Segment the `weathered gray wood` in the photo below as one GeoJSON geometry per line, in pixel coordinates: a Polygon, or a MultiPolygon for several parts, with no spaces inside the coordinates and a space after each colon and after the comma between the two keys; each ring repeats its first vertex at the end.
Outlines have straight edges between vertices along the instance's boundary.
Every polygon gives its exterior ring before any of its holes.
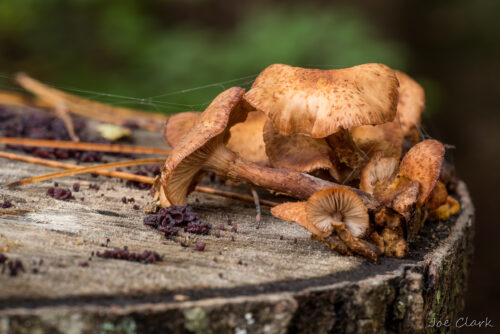
{"type": "MultiPolygon", "coordinates": [[[[275,219],[264,209],[262,226],[256,230],[254,205],[196,193],[189,200],[203,219],[217,225],[225,223],[226,229],[221,235],[197,236],[181,233],[190,244],[200,240],[208,244],[205,251],[197,252],[191,247],[185,248],[142,224],[143,213],[120,201],[122,196],[133,197],[142,209],[150,198],[147,192],[124,187],[119,181],[100,177],[80,176],[81,182],[99,183],[101,190],[96,192],[85,186],[76,195],[77,201],[59,202],[45,195],[49,182],[32,185],[16,190],[0,189],[1,196],[11,200],[19,209],[28,211],[22,214],[10,209],[0,209],[0,248],[8,244],[8,258],[23,260],[28,271],[14,278],[0,273],[0,333],[28,331],[53,333],[122,332],[276,333],[369,332],[424,332],[431,318],[452,319],[463,309],[463,300],[472,251],[473,208],[464,183],[460,184],[459,191],[462,209],[459,217],[451,222],[426,225],[423,237],[415,242],[407,259],[382,258],[379,264],[370,263],[360,258],[338,256],[321,244],[311,241],[307,232],[298,226],[275,219]],[[154,250],[163,255],[165,261],[152,265],[95,258],[88,262],[90,251],[101,250],[108,237],[111,247],[129,246],[132,251],[154,250]],[[237,225],[237,233],[231,232],[227,218],[237,225]],[[44,260],[43,266],[35,266],[31,260],[44,260]],[[82,268],[77,265],[85,260],[90,267],[82,268]],[[40,268],[38,274],[31,273],[34,267],[40,268]]],[[[54,169],[0,160],[0,183],[23,177],[50,172],[54,169]]],[[[138,144],[161,145],[161,138],[140,132],[138,144]]],[[[70,187],[77,178],[65,178],[57,181],[61,186],[70,187]]],[[[240,186],[238,191],[247,192],[246,186],[240,186]]]]}

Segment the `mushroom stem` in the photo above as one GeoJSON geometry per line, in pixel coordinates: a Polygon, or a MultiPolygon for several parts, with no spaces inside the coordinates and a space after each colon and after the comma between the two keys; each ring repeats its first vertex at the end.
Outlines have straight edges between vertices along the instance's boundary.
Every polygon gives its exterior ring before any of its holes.
{"type": "Polygon", "coordinates": [[[240,182],[246,182],[296,198],[304,200],[308,198],[317,191],[337,186],[349,188],[359,196],[367,208],[374,210],[381,205],[372,196],[360,190],[341,185],[306,174],[288,170],[264,167],[248,161],[242,158],[235,153],[228,149],[223,145],[219,145],[214,149],[217,150],[205,162],[205,169],[209,170],[223,177],[231,179],[240,182]]]}

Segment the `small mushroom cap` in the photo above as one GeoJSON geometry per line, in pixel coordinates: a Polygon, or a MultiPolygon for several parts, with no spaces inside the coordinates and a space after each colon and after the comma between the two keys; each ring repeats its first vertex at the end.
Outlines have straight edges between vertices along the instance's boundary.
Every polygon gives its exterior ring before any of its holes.
{"type": "Polygon", "coordinates": [[[367,193],[373,194],[375,190],[375,185],[378,183],[389,184],[394,175],[396,174],[399,162],[398,159],[391,157],[382,157],[381,155],[377,155],[371,159],[369,163],[364,167],[361,173],[361,176],[359,188],[367,193]]]}
{"type": "Polygon", "coordinates": [[[168,118],[164,127],[163,136],[166,142],[169,146],[173,148],[179,143],[183,136],[187,134],[193,127],[201,114],[200,112],[181,112],[183,113],[174,114],[168,118]]]}
{"type": "Polygon", "coordinates": [[[341,128],[345,129],[368,124],[380,124],[394,120],[398,99],[398,83],[394,71],[382,64],[366,64],[344,69],[332,70],[308,69],[280,64],[275,64],[268,67],[257,77],[250,90],[245,94],[245,98],[253,107],[263,112],[271,119],[276,130],[282,135],[303,134],[318,138],[324,138],[336,132],[341,128]]]}
{"type": "Polygon", "coordinates": [[[412,147],[403,158],[400,164],[399,175],[403,176],[409,179],[420,183],[420,191],[417,202],[417,206],[422,206],[426,201],[434,188],[439,177],[445,151],[443,144],[436,140],[430,139],[421,142],[412,147]]]}
{"type": "Polygon", "coordinates": [[[305,173],[309,173],[321,169],[329,170],[333,168],[332,162],[330,160],[331,149],[323,138],[313,138],[299,134],[287,136],[280,135],[274,128],[272,123],[269,119],[264,126],[264,139],[267,156],[273,167],[287,169],[305,173]]]}
{"type": "Polygon", "coordinates": [[[186,202],[186,197],[199,180],[204,162],[211,157],[214,152],[227,138],[227,129],[235,123],[243,121],[246,117],[246,110],[242,98],[244,92],[244,88],[233,87],[218,95],[201,115],[192,128],[173,149],[166,161],[162,171],[162,184],[168,201],[173,205],[184,205],[186,202]]]}
{"type": "Polygon", "coordinates": [[[365,125],[351,129],[352,136],[354,141],[359,148],[365,152],[368,156],[372,157],[379,152],[382,152],[384,156],[390,156],[398,158],[401,156],[404,137],[399,120],[396,119],[392,121],[378,125],[365,125]]]}
{"type": "Polygon", "coordinates": [[[342,187],[333,187],[314,193],[308,200],[306,206],[306,211],[307,221],[314,225],[318,229],[323,232],[330,234],[338,224],[344,224],[354,237],[361,237],[367,232],[369,225],[369,218],[366,207],[358,196],[350,190],[342,187]]]}
{"type": "Polygon", "coordinates": [[[283,220],[287,221],[294,222],[305,228],[312,233],[319,236],[327,236],[328,234],[316,228],[315,226],[308,222],[306,215],[306,211],[305,207],[307,202],[287,202],[271,208],[271,214],[276,217],[283,220]]]}
{"type": "Polygon", "coordinates": [[[397,108],[397,117],[401,124],[401,128],[405,136],[409,134],[412,128],[420,125],[421,115],[425,109],[425,93],[423,88],[418,83],[405,73],[396,70],[396,76],[399,82],[399,98],[397,108]]]}
{"type": "Polygon", "coordinates": [[[248,112],[248,116],[246,120],[233,126],[230,130],[230,137],[227,143],[227,147],[238,154],[245,159],[263,166],[269,165],[269,161],[267,155],[263,135],[264,126],[267,120],[267,115],[257,111],[248,112]]]}

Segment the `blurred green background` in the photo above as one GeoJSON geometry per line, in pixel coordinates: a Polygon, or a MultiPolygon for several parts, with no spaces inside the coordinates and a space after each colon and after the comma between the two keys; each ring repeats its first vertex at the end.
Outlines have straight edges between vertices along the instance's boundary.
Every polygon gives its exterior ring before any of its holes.
{"type": "Polygon", "coordinates": [[[16,71],[24,71],[38,79],[98,100],[114,104],[171,113],[187,110],[202,110],[218,92],[233,85],[249,87],[253,78],[267,65],[278,62],[307,67],[338,68],[369,62],[381,62],[410,74],[424,86],[427,96],[427,110],[424,116],[424,127],[429,134],[457,148],[448,152],[448,158],[456,163],[459,176],[467,182],[477,208],[477,227],[475,264],[472,271],[465,315],[472,319],[482,319],[487,316],[500,327],[500,250],[497,239],[500,234],[500,221],[497,206],[500,177],[500,119],[498,97],[500,90],[500,2],[493,0],[466,1],[462,0],[413,0],[291,1],[255,0],[228,1],[218,0],[106,0],[2,0],[0,4],[0,89],[16,89],[10,78],[16,71]]]}

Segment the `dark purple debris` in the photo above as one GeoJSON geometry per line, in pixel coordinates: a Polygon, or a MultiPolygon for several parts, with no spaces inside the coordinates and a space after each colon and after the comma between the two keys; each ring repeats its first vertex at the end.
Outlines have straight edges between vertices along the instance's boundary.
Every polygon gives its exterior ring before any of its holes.
{"type": "Polygon", "coordinates": [[[237,228],[236,224],[232,227],[231,231],[235,233],[237,233],[237,228]]]}
{"type": "Polygon", "coordinates": [[[233,241],[235,241],[235,237],[233,236],[231,236],[231,241],[235,242],[233,241]]]}
{"type": "MultiPolygon", "coordinates": [[[[18,115],[12,114],[0,115],[0,129],[2,136],[35,139],[61,140],[66,141],[71,140],[63,121],[57,117],[47,113],[34,112],[18,115]]],[[[24,152],[40,158],[53,159],[67,159],[72,158],[82,162],[100,162],[103,156],[103,152],[89,151],[80,151],[67,149],[35,147],[12,145],[7,145],[8,148],[24,152]]],[[[75,133],[82,141],[89,142],[109,142],[102,138],[91,138],[87,133],[85,120],[77,116],[71,116],[75,133]]]]}
{"type": "Polygon", "coordinates": [[[83,267],[89,267],[89,263],[85,261],[78,264],[80,265],[78,266],[83,267]]]}
{"type": "Polygon", "coordinates": [[[25,272],[25,269],[23,263],[19,260],[15,260],[13,261],[8,261],[7,264],[9,271],[10,276],[16,276],[21,272],[25,272]]]}
{"type": "Polygon", "coordinates": [[[0,253],[0,264],[2,264],[6,262],[8,258],[2,253],[0,253]]]}
{"type": "MultiPolygon", "coordinates": [[[[126,186],[129,187],[138,189],[143,190],[147,190],[151,188],[151,185],[147,183],[138,182],[129,180],[126,182],[126,186]]],[[[144,176],[148,176],[147,172],[139,171],[134,173],[135,175],[144,176]]]]}
{"type": "Polygon", "coordinates": [[[126,204],[127,203],[127,199],[124,195],[124,198],[123,196],[121,200],[122,202],[122,203],[126,204]]]}
{"type": "Polygon", "coordinates": [[[89,184],[89,189],[94,189],[92,190],[98,191],[100,188],[100,186],[96,184],[89,184]]]}
{"type": "Polygon", "coordinates": [[[190,222],[185,228],[184,226],[184,231],[186,232],[203,235],[207,235],[209,232],[211,228],[211,224],[207,223],[197,222],[190,222]]]}
{"type": "Polygon", "coordinates": [[[229,226],[232,226],[232,219],[230,218],[229,217],[227,221],[229,226]]]}
{"type": "Polygon", "coordinates": [[[160,209],[158,213],[146,216],[143,221],[143,224],[156,228],[160,231],[165,233],[165,236],[176,235],[178,231],[178,227],[184,227],[184,231],[197,234],[208,234],[211,228],[210,224],[202,222],[199,217],[191,206],[187,205],[185,206],[172,206],[160,209]]]}
{"type": "Polygon", "coordinates": [[[58,200],[69,200],[73,198],[72,194],[70,190],[66,188],[57,188],[51,187],[47,190],[46,194],[51,197],[58,200]]]}
{"type": "Polygon", "coordinates": [[[284,238],[282,234],[280,237],[280,240],[283,240],[284,238]]]}
{"type": "Polygon", "coordinates": [[[157,176],[161,174],[161,166],[159,165],[148,165],[144,168],[146,168],[146,170],[154,176],[157,176]]]}
{"type": "Polygon", "coordinates": [[[194,246],[197,251],[204,251],[206,246],[206,243],[200,242],[201,243],[196,243],[194,246]]]}
{"type": "Polygon", "coordinates": [[[129,251],[127,246],[124,246],[123,249],[116,248],[112,250],[106,250],[103,252],[97,252],[96,255],[102,258],[108,258],[124,260],[144,263],[147,264],[156,262],[162,260],[160,255],[154,251],[150,251],[146,250],[141,254],[129,251]]]}
{"type": "Polygon", "coordinates": [[[79,192],[80,188],[80,184],[78,183],[74,183],[72,186],[73,191],[78,192],[79,192]]]}
{"type": "Polygon", "coordinates": [[[54,187],[58,187],[60,185],[56,182],[54,182],[54,187]]]}
{"type": "Polygon", "coordinates": [[[132,196],[132,198],[128,198],[127,201],[128,202],[133,202],[131,203],[135,202],[135,200],[132,196]]]}
{"type": "Polygon", "coordinates": [[[134,210],[138,210],[141,208],[139,206],[135,204],[134,206],[133,204],[133,208],[134,210]]]}
{"type": "Polygon", "coordinates": [[[6,209],[4,208],[9,208],[13,206],[13,205],[10,201],[6,200],[4,200],[0,205],[0,207],[6,209]]]}
{"type": "Polygon", "coordinates": [[[297,244],[298,241],[297,238],[294,238],[294,244],[297,244]]]}

